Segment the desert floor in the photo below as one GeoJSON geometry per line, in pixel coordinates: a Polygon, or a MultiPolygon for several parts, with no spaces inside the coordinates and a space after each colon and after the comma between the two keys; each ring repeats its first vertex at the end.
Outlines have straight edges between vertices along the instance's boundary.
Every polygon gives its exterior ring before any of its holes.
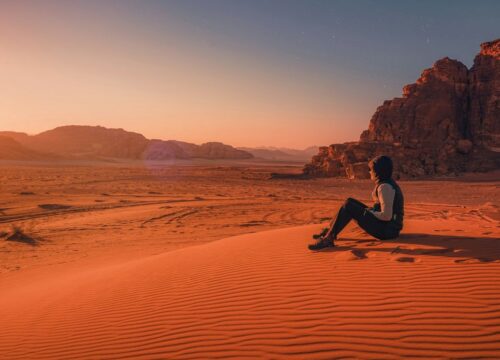
{"type": "Polygon", "coordinates": [[[150,163],[100,163],[58,164],[1,162],[0,257],[0,358],[12,359],[73,358],[308,358],[406,358],[414,355],[426,358],[500,358],[500,173],[472,174],[455,178],[424,181],[399,181],[405,195],[405,228],[399,240],[375,241],[350,223],[336,249],[314,253],[306,250],[312,234],[325,226],[347,196],[354,197],[370,205],[373,185],[369,180],[325,179],[270,179],[270,172],[300,173],[301,165],[263,162],[207,162],[166,164],[150,163]]]}

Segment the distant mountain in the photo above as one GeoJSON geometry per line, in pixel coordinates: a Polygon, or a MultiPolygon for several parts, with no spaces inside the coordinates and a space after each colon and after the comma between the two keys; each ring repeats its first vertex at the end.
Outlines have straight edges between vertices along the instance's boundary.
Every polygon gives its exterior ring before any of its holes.
{"type": "Polygon", "coordinates": [[[196,158],[215,159],[248,159],[253,158],[252,154],[218,142],[210,142],[199,145],[180,141],[170,140],[166,141],[160,140],[150,140],[146,149],[142,154],[143,159],[156,160],[177,158],[182,159],[196,158]]]}
{"type": "Polygon", "coordinates": [[[0,160],[48,160],[55,158],[52,156],[34,151],[25,147],[11,137],[0,136],[0,160]]]}
{"type": "Polygon", "coordinates": [[[25,133],[9,131],[1,131],[0,134],[0,136],[3,136],[8,137],[16,141],[21,144],[23,144],[29,136],[30,135],[25,134],[25,133]]]}
{"type": "Polygon", "coordinates": [[[255,157],[252,154],[247,152],[219,142],[208,142],[199,146],[192,157],[209,158],[242,159],[247,159],[255,157]]]}
{"type": "Polygon", "coordinates": [[[147,147],[148,141],[143,135],[121,129],[109,129],[98,126],[63,126],[26,138],[24,145],[35,150],[79,157],[108,157],[138,159],[147,147]]]}
{"type": "Polygon", "coordinates": [[[302,150],[286,148],[272,147],[259,147],[255,148],[243,147],[238,147],[238,149],[251,153],[254,157],[268,160],[285,161],[308,161],[313,155],[317,153],[319,148],[316,146],[312,146],[302,150]]]}
{"type": "MultiPolygon", "coordinates": [[[[33,136],[22,133],[8,131],[0,132],[0,135],[15,142],[26,150],[30,150],[34,154],[38,152],[73,158],[91,159],[100,158],[142,159],[153,160],[201,158],[212,159],[246,159],[253,158],[252,154],[221,143],[211,142],[199,145],[173,140],[166,141],[157,139],[149,140],[140,134],[119,129],[111,129],[99,126],[77,126],[72,125],[59,127],[33,136]]],[[[12,150],[7,151],[7,146],[4,154],[10,154],[12,150]]],[[[0,158],[4,158],[2,151],[3,147],[0,151],[0,158]]]]}
{"type": "MultiPolygon", "coordinates": [[[[190,157],[186,151],[175,141],[172,140],[166,141],[155,139],[148,141],[146,149],[142,152],[141,156],[143,159],[152,160],[180,159],[189,159],[190,157]]],[[[197,145],[191,144],[196,147],[197,145]]]]}

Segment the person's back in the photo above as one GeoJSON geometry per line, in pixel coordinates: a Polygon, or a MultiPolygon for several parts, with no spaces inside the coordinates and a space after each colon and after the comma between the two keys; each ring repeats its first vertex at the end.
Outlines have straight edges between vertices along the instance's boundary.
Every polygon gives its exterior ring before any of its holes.
{"type": "Polygon", "coordinates": [[[392,178],[382,180],[377,184],[376,189],[378,189],[381,184],[389,184],[393,188],[395,192],[392,207],[392,215],[390,221],[398,230],[398,231],[402,230],[403,226],[404,214],[404,197],[401,188],[393,178],[392,178]]]}

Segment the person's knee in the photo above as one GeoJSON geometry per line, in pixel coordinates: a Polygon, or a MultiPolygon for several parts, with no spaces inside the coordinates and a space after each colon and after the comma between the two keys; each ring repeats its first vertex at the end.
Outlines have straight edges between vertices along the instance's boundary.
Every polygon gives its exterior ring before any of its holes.
{"type": "Polygon", "coordinates": [[[346,199],[343,204],[344,207],[347,207],[351,205],[355,202],[353,198],[350,197],[346,199]]]}
{"type": "Polygon", "coordinates": [[[343,205],[344,208],[350,212],[355,212],[355,211],[358,206],[358,204],[356,200],[350,197],[346,199],[343,205]]]}
{"type": "Polygon", "coordinates": [[[345,200],[341,206],[339,211],[343,211],[347,213],[350,213],[350,205],[351,203],[349,199],[351,198],[349,198],[345,200]]]}

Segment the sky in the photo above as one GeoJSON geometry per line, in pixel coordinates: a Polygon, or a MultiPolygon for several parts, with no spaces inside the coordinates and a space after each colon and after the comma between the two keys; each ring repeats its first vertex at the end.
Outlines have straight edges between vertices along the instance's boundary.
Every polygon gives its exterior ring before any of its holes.
{"type": "Polygon", "coordinates": [[[385,100],[400,96],[403,85],[415,82],[423,70],[444,56],[460,60],[470,68],[481,43],[500,37],[500,1],[424,0],[330,0],[286,0],[72,1],[0,1],[0,130],[12,130],[34,134],[63,125],[98,125],[138,132],[149,138],[182,140],[199,144],[210,141],[218,141],[235,146],[273,146],[295,148],[358,140],[376,109],[385,100]]]}

